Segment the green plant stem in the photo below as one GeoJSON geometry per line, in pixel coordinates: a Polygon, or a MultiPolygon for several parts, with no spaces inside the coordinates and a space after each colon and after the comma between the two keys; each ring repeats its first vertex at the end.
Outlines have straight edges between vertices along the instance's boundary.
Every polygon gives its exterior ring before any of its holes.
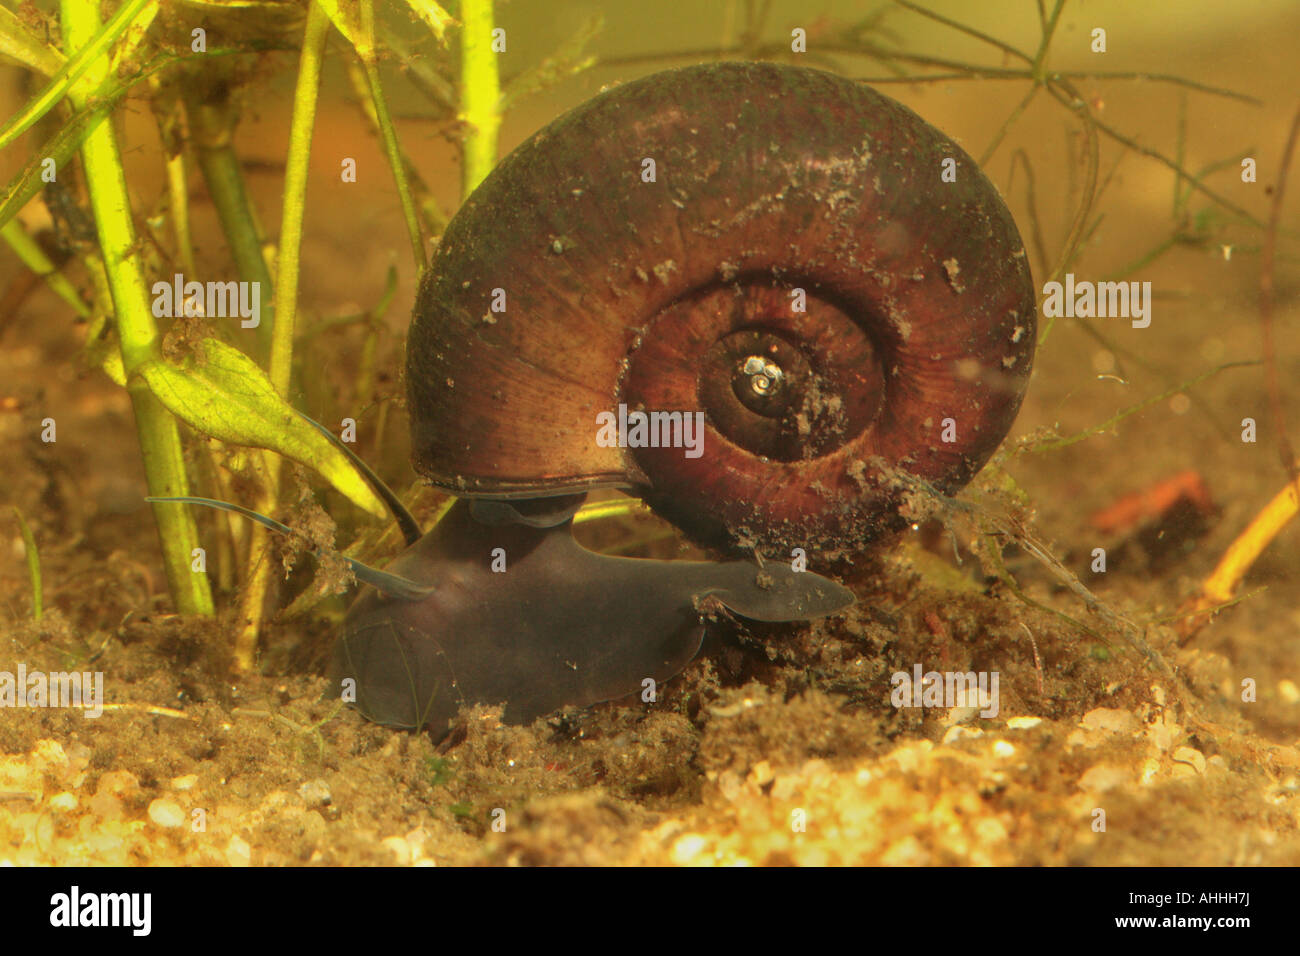
{"type": "Polygon", "coordinates": [[[1256,365],[1254,361],[1224,363],[1218,366],[1122,410],[1103,422],[1070,436],[1048,439],[1034,444],[1026,450],[1035,452],[1056,450],[1070,446],[1089,438],[1109,431],[1125,419],[1175,395],[1189,390],[1209,378],[1226,369],[1256,365]]]}
{"type": "MultiPolygon", "coordinates": [[[[220,532],[217,537],[217,586],[222,592],[229,593],[235,586],[237,570],[236,551],[238,540],[235,529],[235,522],[230,512],[216,511],[215,516],[220,532]]],[[[208,486],[216,489],[216,496],[221,500],[231,500],[231,492],[224,467],[219,457],[220,443],[208,437],[201,445],[201,459],[206,466],[208,486]]]]}
{"type": "MultiPolygon", "coordinates": [[[[412,193],[414,205],[421,217],[422,236],[442,234],[448,221],[447,215],[440,207],[408,156],[403,152],[402,165],[405,181],[412,193]]],[[[359,58],[345,61],[345,68],[349,82],[355,92],[358,104],[373,132],[382,139],[384,135],[375,110],[370,82],[364,65],[359,58]]],[[[398,48],[390,51],[400,58],[404,56],[398,48]]],[[[399,181],[399,198],[403,187],[399,181]]],[[[408,71],[408,77],[417,75],[408,71]]]]}
{"type": "MultiPolygon", "coordinates": [[[[1250,224],[1262,229],[1265,222],[1205,185],[1199,178],[1159,152],[1142,144],[1100,120],[1097,116],[1089,114],[1089,126],[1114,140],[1135,153],[1152,159],[1185,178],[1191,188],[1201,193],[1250,224]]],[[[1069,97],[1078,98],[1073,89],[1063,92],[1054,84],[1048,84],[1049,92],[1068,108],[1074,110],[1069,97]]]]}
{"type": "MultiPolygon", "coordinates": [[[[101,123],[136,86],[174,68],[183,57],[163,55],[156,57],[149,65],[130,77],[106,80],[90,94],[80,98],[91,104],[62,122],[57,133],[33,153],[33,157],[9,183],[0,189],[0,224],[7,222],[45,185],[41,178],[44,158],[54,158],[59,169],[77,152],[88,131],[101,123]]],[[[246,49],[210,48],[204,58],[210,63],[246,55],[246,49]]],[[[132,34],[128,33],[125,43],[130,41],[132,34]]]]}
{"type": "Polygon", "coordinates": [[[20,509],[15,505],[13,509],[19,523],[20,533],[24,543],[27,565],[32,592],[33,620],[40,621],[43,614],[43,588],[39,555],[34,537],[20,509]]]}
{"type": "Polygon", "coordinates": [[[1031,59],[1021,51],[1010,45],[996,38],[977,30],[958,21],[953,20],[906,0],[893,0],[896,4],[927,18],[975,38],[1027,63],[1032,63],[1031,59]]]}
{"type": "Polygon", "coordinates": [[[373,5],[371,0],[362,0],[360,8],[364,34],[370,42],[356,48],[362,63],[370,98],[388,162],[394,178],[417,269],[422,274],[426,264],[425,242],[420,219],[406,171],[406,165],[384,94],[373,45],[374,28],[373,19],[373,5]]]}
{"type": "Polygon", "coordinates": [[[318,4],[312,3],[309,9],[296,84],[286,166],[274,302],[276,307],[268,372],[276,391],[284,398],[289,394],[300,266],[300,253],[312,136],[316,116],[322,61],[330,22],[318,4]]]}
{"type": "Polygon", "coordinates": [[[460,115],[466,127],[461,146],[462,168],[462,199],[467,198],[496,165],[500,119],[499,109],[500,91],[497,55],[492,49],[492,36],[494,17],[492,0],[462,0],[460,115]]]}
{"type": "Polygon", "coordinates": [[[80,149],[85,139],[108,118],[124,94],[120,94],[101,101],[96,100],[92,106],[79,110],[75,115],[63,122],[56,134],[39,148],[24,167],[4,188],[0,193],[4,198],[0,205],[0,224],[7,223],[45,186],[42,176],[45,159],[54,159],[56,170],[64,167],[80,149]]]}
{"type": "Polygon", "coordinates": [[[995,133],[992,140],[976,163],[982,168],[987,165],[1006,135],[1023,114],[1036,95],[1040,87],[1036,84],[1031,86],[1025,95],[1008,117],[995,133]]]}
{"type": "Polygon", "coordinates": [[[43,279],[50,288],[83,318],[91,318],[91,310],[66,277],[59,272],[37,242],[28,235],[17,220],[11,220],[0,227],[0,235],[9,245],[22,262],[34,273],[43,279]]]}
{"type": "Polygon", "coordinates": [[[1042,26],[1040,45],[1032,61],[1031,72],[1036,84],[1043,84],[1046,79],[1046,60],[1053,36],[1064,8],[1066,0],[1056,0],[1053,10],[1042,26]]]}
{"type": "Polygon", "coordinates": [[[184,274],[194,278],[197,274],[189,217],[189,187],[185,138],[183,132],[183,109],[176,83],[165,83],[156,76],[149,84],[150,104],[158,129],[163,152],[166,157],[166,172],[168,192],[168,209],[175,241],[184,274]]]}
{"type": "Polygon", "coordinates": [[[263,254],[261,239],[246,190],[238,158],[231,143],[234,121],[225,103],[200,102],[192,95],[187,97],[187,112],[199,165],[241,280],[258,283],[263,292],[261,321],[256,331],[257,348],[252,351],[261,363],[268,361],[274,324],[274,303],[267,294],[273,287],[270,272],[263,254]]]}
{"type": "MultiPolygon", "coordinates": [[[[140,380],[131,378],[131,372],[143,362],[160,357],[159,340],[142,265],[135,249],[136,239],[124,173],[113,123],[100,123],[85,139],[81,147],[85,176],[116,315],[124,368],[134,409],[150,495],[156,497],[189,495],[178,425],[140,380]]],[[[191,571],[191,551],[198,546],[197,528],[189,508],[173,504],[154,504],[169,585],[177,610],[183,614],[213,614],[212,597],[206,575],[191,571]]],[[[62,0],[64,40],[70,50],[78,48],[94,37],[100,26],[97,0],[62,0]]],[[[101,81],[109,66],[105,57],[88,72],[101,81]]],[[[71,96],[78,109],[86,105],[76,89],[71,96]]]]}
{"type": "Polygon", "coordinates": [[[179,152],[167,158],[166,164],[169,204],[173,228],[182,266],[187,276],[197,275],[189,218],[188,191],[188,179],[184,152],[179,152]]]}
{"type": "MultiPolygon", "coordinates": [[[[1085,134],[1087,147],[1085,152],[1086,166],[1083,196],[1057,262],[1049,274],[1047,282],[1057,281],[1066,271],[1083,241],[1089,215],[1096,197],[1099,162],[1099,143],[1092,113],[1085,102],[1068,82],[1061,81],[1061,85],[1071,98],[1068,102],[1061,93],[1049,85],[1049,91],[1080,116],[1085,134]]],[[[1053,316],[1039,333],[1038,344],[1040,348],[1045,344],[1056,321],[1053,316]]],[[[1058,3],[1052,19],[1053,24],[1062,4],[1058,3]]]]}

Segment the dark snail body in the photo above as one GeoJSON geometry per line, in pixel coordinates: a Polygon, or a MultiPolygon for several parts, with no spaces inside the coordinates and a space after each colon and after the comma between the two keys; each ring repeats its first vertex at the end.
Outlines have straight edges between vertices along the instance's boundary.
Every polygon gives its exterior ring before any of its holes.
{"type": "Polygon", "coordinates": [[[754,620],[785,621],[819,617],[853,603],[850,591],[815,574],[793,572],[787,563],[762,569],[750,562],[651,561],[603,556],[586,550],[573,539],[568,518],[549,528],[516,523],[489,526],[479,522],[465,501],[458,502],[432,532],[398,558],[387,570],[435,587],[434,593],[422,601],[408,601],[369,591],[354,605],[335,650],[335,672],[357,679],[357,705],[367,717],[392,726],[444,728],[464,703],[505,703],[506,720],[524,722],[568,704],[589,704],[640,692],[647,677],[659,683],[678,673],[696,654],[704,632],[703,615],[724,609],[754,620]],[[492,571],[491,552],[498,547],[508,558],[504,574],[492,571]]]}
{"type": "Polygon", "coordinates": [[[616,87],[550,124],[503,161],[451,222],[420,290],[408,338],[407,376],[415,468],[463,499],[436,528],[397,559],[389,570],[435,590],[426,600],[366,593],[351,610],[335,655],[337,676],[355,678],[362,712],[385,723],[443,729],[460,704],[505,702],[507,720],[525,720],[561,706],[620,697],[676,673],[697,653],[706,612],[723,608],[757,620],[803,620],[835,612],[853,601],[846,588],[789,566],[788,548],[856,550],[897,522],[887,471],[897,467],[953,491],[981,468],[1011,426],[1030,372],[1035,331],[1033,288],[1022,244],[1007,210],[969,156],[906,108],[858,84],[820,71],[733,62],[671,71],[616,87]],[[762,571],[755,562],[655,562],[597,556],[573,542],[568,520],[582,493],[600,485],[628,488],[699,543],[718,550],[757,550],[773,559],[762,571]],[[691,458],[680,448],[607,447],[596,441],[599,413],[633,409],[705,414],[703,453],[691,458]],[[492,549],[503,547],[509,570],[491,572],[492,549]],[[947,158],[956,161],[956,182],[940,178],[947,158]]]}

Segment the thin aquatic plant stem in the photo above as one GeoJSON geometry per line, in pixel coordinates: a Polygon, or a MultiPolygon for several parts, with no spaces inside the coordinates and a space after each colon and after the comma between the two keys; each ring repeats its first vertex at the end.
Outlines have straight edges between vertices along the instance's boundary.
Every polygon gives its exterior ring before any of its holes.
{"type": "Polygon", "coordinates": [[[33,620],[39,622],[43,615],[43,593],[42,578],[39,555],[34,536],[21,510],[14,504],[13,510],[19,524],[20,534],[24,543],[26,561],[32,593],[33,620]]]}
{"type": "MultiPolygon", "coordinates": [[[[295,90],[286,168],[274,297],[274,313],[268,373],[276,392],[287,398],[291,382],[302,231],[311,144],[319,92],[321,68],[330,21],[318,3],[310,6],[305,29],[295,90]]],[[[270,560],[270,537],[265,528],[255,525],[252,533],[249,568],[241,603],[241,626],[235,640],[234,657],[236,669],[247,672],[255,668],[257,643],[260,633],[273,564],[270,560]]],[[[273,507],[278,497],[278,462],[269,454],[265,457],[268,491],[263,503],[273,507]]]]}
{"type": "MultiPolygon", "coordinates": [[[[160,357],[159,335],[152,311],[143,267],[138,254],[128,192],[114,125],[101,122],[83,141],[81,151],[85,176],[116,317],[128,392],[132,400],[150,495],[155,496],[183,496],[190,493],[177,422],[154,397],[143,381],[130,376],[141,363],[160,357]]],[[[191,570],[191,555],[199,540],[194,517],[184,506],[169,504],[153,505],[169,584],[177,610],[183,614],[213,614],[213,604],[207,576],[191,570]]],[[[61,8],[65,43],[72,50],[89,41],[99,29],[99,7],[96,0],[63,0],[61,8]]],[[[85,82],[101,82],[109,67],[105,57],[84,76],[85,82]]],[[[76,108],[87,106],[80,86],[69,93],[76,108]]]]}
{"type": "MultiPolygon", "coordinates": [[[[186,98],[188,119],[199,165],[241,281],[258,283],[261,290],[269,293],[272,288],[271,276],[263,252],[261,239],[246,190],[239,161],[231,142],[234,122],[225,105],[201,102],[196,90],[190,89],[186,98]]],[[[263,293],[260,322],[256,331],[257,347],[250,350],[262,364],[269,356],[274,319],[274,303],[263,293]]]]}
{"type": "Polygon", "coordinates": [[[387,160],[393,175],[417,270],[422,273],[426,265],[425,242],[420,218],[407,175],[405,163],[391,115],[387,105],[377,64],[372,60],[363,62],[363,68],[387,160]]]}
{"type": "Polygon", "coordinates": [[[286,165],[274,301],[276,307],[268,372],[276,391],[285,398],[289,394],[299,278],[301,245],[312,138],[316,115],[324,50],[330,24],[327,16],[317,3],[309,7],[295,90],[286,165]]]}

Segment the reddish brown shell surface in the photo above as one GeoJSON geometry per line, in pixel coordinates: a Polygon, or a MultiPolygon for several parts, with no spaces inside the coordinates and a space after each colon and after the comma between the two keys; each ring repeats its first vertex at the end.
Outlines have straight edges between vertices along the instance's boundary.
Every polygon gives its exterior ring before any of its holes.
{"type": "Polygon", "coordinates": [[[463,496],[531,496],[613,485],[631,489],[698,540],[715,545],[855,547],[891,523],[896,503],[877,465],[902,468],[951,491],[967,481],[989,458],[1015,418],[1031,370],[1036,303],[1024,247],[1007,209],[970,156],[903,106],[855,82],[825,72],[766,64],[729,62],[670,71],[618,86],[559,118],[512,153],[469,199],[448,228],[418,298],[408,340],[408,384],[415,466],[427,478],[463,496]],[[691,459],[679,448],[604,447],[597,442],[597,414],[632,409],[706,413],[702,455],[691,459]],[[787,370],[776,407],[748,392],[737,365],[756,355],[787,370]],[[505,292],[505,311],[490,311],[496,289],[505,292]],[[955,160],[955,182],[943,181],[945,160],[955,160]],[[654,160],[654,182],[643,179],[647,159],[654,160]]]}

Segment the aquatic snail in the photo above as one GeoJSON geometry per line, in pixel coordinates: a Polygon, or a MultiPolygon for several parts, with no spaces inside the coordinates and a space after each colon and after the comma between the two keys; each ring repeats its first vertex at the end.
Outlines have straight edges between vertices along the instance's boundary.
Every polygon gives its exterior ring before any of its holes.
{"type": "Polygon", "coordinates": [[[505,703],[506,720],[524,721],[559,708],[623,697],[674,675],[695,656],[711,612],[764,621],[806,620],[837,612],[854,601],[848,588],[792,565],[792,548],[815,558],[859,551],[900,525],[890,469],[902,469],[951,492],[973,477],[1009,430],[1028,381],[1035,335],[1035,301],[1024,246],[998,193],[962,149],[898,103],[846,78],[810,69],[755,63],[722,63],[667,71],[612,88],[551,123],[504,159],[450,222],[418,293],[408,337],[406,375],[414,467],[460,500],[427,536],[406,525],[409,547],[386,570],[408,584],[367,590],[349,612],[334,654],[334,677],[355,682],[358,708],[380,723],[444,731],[462,703],[505,703]],[[655,561],[598,556],[573,541],[570,521],[588,491],[605,486],[627,490],[724,561],[655,561]],[[703,413],[703,445],[694,457],[671,443],[597,441],[600,415],[703,413]]]}
{"type": "Polygon", "coordinates": [[[336,649],[335,674],[356,678],[361,710],[387,724],[443,728],[461,702],[506,702],[506,719],[526,720],[559,707],[621,697],[675,674],[696,654],[710,609],[764,621],[805,620],[840,610],[853,600],[849,590],[813,573],[792,570],[790,549],[855,551],[897,524],[889,484],[875,479],[877,459],[954,490],[980,468],[1010,428],[1031,370],[1035,320],[1033,288],[1021,240],[1004,204],[968,155],[910,111],[859,84],[824,72],[758,63],[726,63],[663,72],[613,88],[553,122],[508,156],[467,201],[448,227],[419,292],[406,346],[413,463],[422,476],[462,498],[449,515],[388,568],[436,589],[423,603],[370,591],[354,605],[336,649]],[[587,490],[620,487],[640,497],[700,545],[749,557],[725,562],[648,561],[596,556],[573,541],[569,521],[587,490]],[[626,411],[704,413],[703,453],[596,441],[600,415],[626,411]],[[497,548],[508,563],[504,575],[490,569],[497,548]],[[943,181],[944,160],[956,160],[956,181],[943,181]]]}

